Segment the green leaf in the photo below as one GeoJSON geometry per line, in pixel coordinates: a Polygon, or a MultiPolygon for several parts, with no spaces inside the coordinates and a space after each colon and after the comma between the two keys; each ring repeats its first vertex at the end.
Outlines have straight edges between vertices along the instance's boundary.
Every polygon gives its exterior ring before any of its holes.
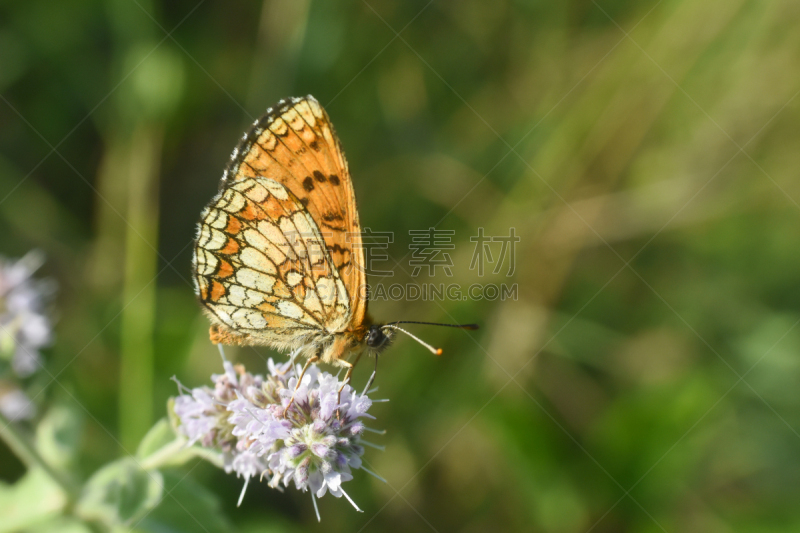
{"type": "Polygon", "coordinates": [[[25,529],[25,533],[93,533],[93,530],[86,524],[77,519],[70,517],[61,516],[25,529]]]}
{"type": "Polygon", "coordinates": [[[162,419],[154,425],[141,442],[137,452],[140,467],[151,470],[180,466],[197,457],[208,461],[221,468],[223,463],[222,454],[214,450],[203,448],[199,446],[189,446],[187,440],[182,436],[177,434],[170,422],[166,419],[162,419]]]}
{"type": "Polygon", "coordinates": [[[173,431],[177,434],[181,423],[180,418],[174,411],[175,405],[175,397],[170,397],[167,402],[167,409],[168,419],[173,431]]]}
{"type": "Polygon", "coordinates": [[[95,473],[88,481],[82,492],[76,509],[79,516],[85,519],[100,521],[110,526],[131,525],[136,523],[160,502],[163,490],[163,478],[160,472],[143,470],[134,458],[125,458],[107,465],[95,473]]]}
{"type": "Polygon", "coordinates": [[[218,497],[204,487],[198,484],[190,477],[183,474],[164,473],[164,477],[167,494],[161,504],[154,510],[138,525],[138,529],[156,532],[193,533],[199,531],[210,533],[225,533],[233,531],[233,527],[222,512],[218,497]]]}
{"type": "Polygon", "coordinates": [[[67,501],[63,491],[42,471],[38,469],[31,469],[13,485],[0,484],[0,533],[18,531],[49,520],[60,515],[67,501]]]}
{"type": "Polygon", "coordinates": [[[62,469],[72,465],[77,456],[83,427],[83,419],[75,410],[61,405],[57,405],[49,410],[36,429],[36,448],[46,462],[55,468],[62,469]]]}

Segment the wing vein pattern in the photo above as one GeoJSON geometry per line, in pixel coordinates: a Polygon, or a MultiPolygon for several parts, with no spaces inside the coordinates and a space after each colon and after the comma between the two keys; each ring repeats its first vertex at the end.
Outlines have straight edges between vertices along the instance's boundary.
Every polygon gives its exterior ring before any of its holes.
{"type": "MultiPolygon", "coordinates": [[[[354,192],[346,160],[328,115],[312,96],[281,101],[253,124],[234,151],[224,173],[219,192],[203,213],[195,250],[194,263],[197,294],[214,323],[226,327],[224,340],[244,344],[266,344],[281,348],[292,348],[315,342],[322,346],[330,346],[334,335],[347,332],[355,340],[364,339],[367,302],[365,291],[364,254],[354,192]]],[[[343,356],[345,352],[342,344],[333,351],[343,356]]]]}
{"type": "Polygon", "coordinates": [[[304,330],[309,335],[334,332],[342,329],[350,320],[350,306],[347,292],[316,225],[297,197],[275,180],[264,178],[251,178],[238,181],[218,194],[204,214],[197,245],[196,262],[198,289],[201,299],[214,318],[235,331],[256,333],[267,342],[294,344],[293,338],[304,330]]]}

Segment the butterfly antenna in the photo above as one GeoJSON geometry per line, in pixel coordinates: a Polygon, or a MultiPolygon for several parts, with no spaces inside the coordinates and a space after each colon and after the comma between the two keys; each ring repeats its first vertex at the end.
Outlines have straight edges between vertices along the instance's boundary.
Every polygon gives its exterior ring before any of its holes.
{"type": "Polygon", "coordinates": [[[393,324],[385,324],[382,328],[389,328],[397,330],[404,333],[409,336],[420,344],[426,348],[432,353],[437,356],[442,354],[442,348],[435,348],[429,344],[425,342],[411,333],[393,324]]]}
{"type": "Polygon", "coordinates": [[[480,327],[476,324],[466,324],[462,325],[450,324],[428,322],[418,321],[397,321],[387,324],[387,326],[393,326],[397,324],[414,324],[429,325],[449,327],[462,329],[469,330],[476,330],[480,327]]]}

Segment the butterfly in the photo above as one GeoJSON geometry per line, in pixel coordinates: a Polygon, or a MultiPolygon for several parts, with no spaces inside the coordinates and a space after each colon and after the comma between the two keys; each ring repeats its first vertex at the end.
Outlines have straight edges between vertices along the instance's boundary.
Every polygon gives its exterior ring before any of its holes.
{"type": "MultiPolygon", "coordinates": [[[[348,368],[343,384],[348,382],[354,366],[365,351],[376,355],[388,346],[396,330],[406,333],[435,353],[442,353],[396,325],[409,321],[375,324],[367,312],[366,279],[361,231],[354,190],[346,159],[328,115],[314,97],[310,96],[281,100],[252,125],[233,152],[222,179],[219,191],[203,211],[194,248],[193,265],[196,294],[211,322],[210,338],[216,344],[265,345],[284,351],[296,351],[307,359],[303,374],[310,364],[320,361],[348,368]]],[[[455,326],[475,330],[475,325],[455,326]]]]}

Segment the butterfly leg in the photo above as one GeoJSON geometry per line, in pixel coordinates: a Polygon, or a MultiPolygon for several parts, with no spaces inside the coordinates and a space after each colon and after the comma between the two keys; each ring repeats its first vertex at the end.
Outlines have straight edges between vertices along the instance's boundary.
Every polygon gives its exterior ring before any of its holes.
{"type": "Polygon", "coordinates": [[[363,352],[360,352],[353,363],[344,360],[340,360],[339,363],[347,367],[347,371],[338,391],[337,404],[341,404],[341,395],[342,391],[347,384],[349,384],[352,373],[355,366],[358,362],[363,352]]]}
{"type": "Polygon", "coordinates": [[[284,410],[283,414],[283,418],[285,418],[287,414],[289,409],[294,402],[296,390],[298,389],[306,372],[310,365],[319,361],[320,357],[315,355],[309,358],[301,371],[300,375],[298,376],[297,383],[293,392],[292,397],[287,405],[284,410]]]}
{"type": "Polygon", "coordinates": [[[370,389],[375,379],[377,371],[378,357],[377,353],[376,355],[375,353],[375,366],[373,371],[364,389],[364,394],[366,394],[370,389]]]}

